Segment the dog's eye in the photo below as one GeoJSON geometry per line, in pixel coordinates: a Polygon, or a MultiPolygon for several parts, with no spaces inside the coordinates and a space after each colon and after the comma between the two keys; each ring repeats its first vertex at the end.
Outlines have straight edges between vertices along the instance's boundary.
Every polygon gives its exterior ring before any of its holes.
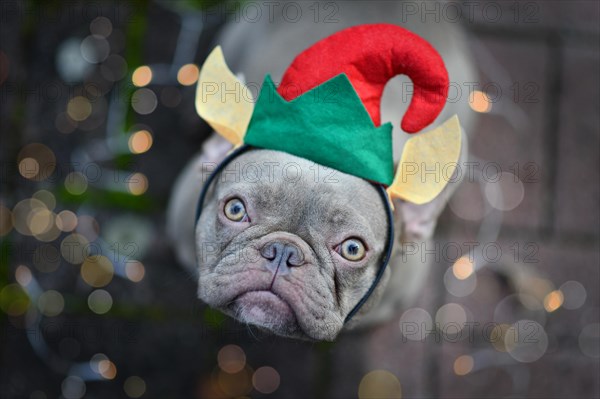
{"type": "Polygon", "coordinates": [[[364,258],[366,252],[364,243],[360,240],[356,238],[350,238],[342,243],[340,248],[340,252],[343,257],[348,260],[353,261],[359,261],[364,258]]]}
{"type": "Polygon", "coordinates": [[[247,216],[246,211],[244,204],[241,200],[237,198],[233,198],[226,203],[224,209],[224,213],[226,217],[230,220],[238,222],[242,220],[247,216]]]}

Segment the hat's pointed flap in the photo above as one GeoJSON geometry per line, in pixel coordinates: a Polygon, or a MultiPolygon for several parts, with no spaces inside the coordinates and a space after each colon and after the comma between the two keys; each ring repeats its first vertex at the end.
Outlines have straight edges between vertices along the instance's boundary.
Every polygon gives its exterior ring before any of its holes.
{"type": "Polygon", "coordinates": [[[249,90],[229,69],[225,62],[221,47],[217,46],[209,55],[201,69],[197,87],[195,104],[198,114],[216,131],[232,144],[237,145],[242,144],[253,110],[253,100],[249,90]]]}
{"type": "Polygon", "coordinates": [[[441,192],[451,178],[458,165],[461,147],[461,130],[458,118],[455,114],[440,126],[432,130],[411,137],[406,143],[392,184],[387,190],[390,197],[402,199],[417,204],[423,204],[431,201],[441,192]]]}

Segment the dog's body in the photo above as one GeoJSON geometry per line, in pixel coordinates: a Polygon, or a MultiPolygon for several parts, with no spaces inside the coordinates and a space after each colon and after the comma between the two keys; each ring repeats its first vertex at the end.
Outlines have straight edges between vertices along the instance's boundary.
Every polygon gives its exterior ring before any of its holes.
{"type": "MultiPolygon", "coordinates": [[[[332,340],[344,328],[369,325],[389,319],[411,304],[422,289],[431,264],[422,262],[420,253],[409,257],[402,252],[402,243],[411,242],[419,245],[431,238],[438,217],[458,183],[450,183],[434,201],[420,206],[399,201],[395,202],[394,221],[396,234],[393,253],[388,269],[373,294],[352,320],[344,325],[344,317],[362,297],[371,284],[381,261],[387,240],[387,229],[383,202],[373,187],[363,180],[339,172],[328,182],[324,174],[315,179],[315,164],[284,153],[262,150],[253,150],[235,159],[237,169],[229,169],[231,177],[237,173],[238,180],[219,179],[208,193],[201,219],[195,231],[195,214],[200,191],[209,174],[231,149],[231,145],[219,136],[213,135],[183,172],[175,187],[168,213],[168,233],[175,246],[179,260],[199,277],[199,295],[202,300],[245,322],[261,326],[281,335],[314,340],[332,340]],[[241,197],[256,225],[233,223],[222,216],[224,203],[232,197],[241,197]],[[354,236],[361,236],[368,249],[365,259],[354,263],[339,257],[339,245],[354,236]],[[273,257],[263,252],[273,243],[293,259],[302,259],[286,269],[272,269],[273,257]],[[281,172],[288,163],[294,163],[303,172],[301,178],[288,182],[281,172]],[[240,172],[249,164],[253,164],[254,175],[249,178],[240,172]],[[275,169],[267,162],[275,162],[280,169],[275,169]],[[249,259],[239,260],[244,252],[249,259]]],[[[278,17],[272,22],[259,23],[239,22],[226,28],[219,41],[234,71],[243,73],[249,83],[260,83],[265,73],[271,73],[276,81],[296,54],[318,40],[347,26],[372,22],[392,22],[400,16],[401,6],[395,2],[370,3],[368,13],[349,2],[340,4],[339,24],[315,24],[313,20],[291,24],[278,17]]],[[[408,20],[404,26],[431,42],[444,59],[452,82],[460,83],[474,80],[459,26],[451,24],[431,24],[408,20]]],[[[398,78],[388,84],[382,103],[382,117],[397,126],[411,97],[402,97],[408,79],[398,78]]],[[[461,116],[464,128],[470,126],[464,98],[453,104],[448,104],[438,121],[456,113],[461,116]]],[[[397,131],[394,135],[394,153],[399,155],[406,135],[397,131]]],[[[462,159],[466,156],[466,140],[463,140],[462,159]]]]}

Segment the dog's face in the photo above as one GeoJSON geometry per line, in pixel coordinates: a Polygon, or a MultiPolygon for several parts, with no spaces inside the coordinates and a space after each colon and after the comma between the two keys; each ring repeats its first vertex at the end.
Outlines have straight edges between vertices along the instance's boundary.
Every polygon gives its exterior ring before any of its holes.
{"type": "Polygon", "coordinates": [[[381,196],[371,184],[359,178],[321,167],[310,161],[277,151],[251,150],[237,157],[224,169],[210,187],[196,231],[196,243],[199,266],[199,296],[203,301],[243,322],[269,330],[279,335],[314,340],[333,340],[342,328],[345,318],[369,288],[381,263],[388,239],[386,210],[381,196]]]}

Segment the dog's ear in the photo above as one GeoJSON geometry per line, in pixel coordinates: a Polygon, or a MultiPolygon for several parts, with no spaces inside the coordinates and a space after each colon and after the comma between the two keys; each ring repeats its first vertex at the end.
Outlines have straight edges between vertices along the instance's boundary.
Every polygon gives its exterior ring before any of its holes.
{"type": "Polygon", "coordinates": [[[419,242],[429,239],[433,235],[437,222],[438,218],[449,200],[461,183],[465,173],[464,165],[468,158],[468,140],[463,130],[461,133],[462,137],[459,162],[452,176],[443,190],[431,201],[420,205],[412,203],[399,199],[394,199],[394,216],[395,216],[397,240],[404,242],[419,242]]]}

